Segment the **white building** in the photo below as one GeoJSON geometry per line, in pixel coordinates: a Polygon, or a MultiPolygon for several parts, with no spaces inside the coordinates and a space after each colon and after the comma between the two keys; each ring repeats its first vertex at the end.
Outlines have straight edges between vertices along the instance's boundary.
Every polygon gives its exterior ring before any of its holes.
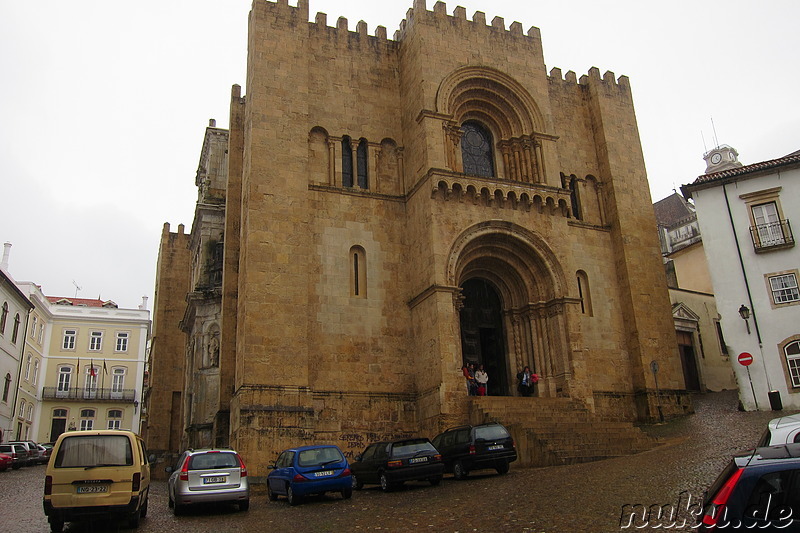
{"type": "MultiPolygon", "coordinates": [[[[28,315],[33,306],[29,299],[21,292],[7,272],[8,252],[10,245],[6,244],[0,269],[0,443],[15,439],[18,431],[22,431],[22,426],[17,427],[18,413],[16,406],[18,398],[18,388],[20,381],[20,375],[24,368],[22,364],[24,350],[28,315]]],[[[21,419],[25,419],[29,413],[25,410],[21,414],[21,419]]]]}
{"type": "Polygon", "coordinates": [[[736,150],[723,144],[704,155],[707,162],[706,173],[682,188],[683,196],[694,199],[721,324],[739,386],[741,402],[747,410],[785,407],[800,410],[800,292],[798,286],[800,251],[796,248],[791,226],[792,217],[800,213],[800,151],[780,158],[745,166],[738,162],[736,150]],[[752,354],[752,364],[745,366],[738,362],[740,354],[752,354]]]}

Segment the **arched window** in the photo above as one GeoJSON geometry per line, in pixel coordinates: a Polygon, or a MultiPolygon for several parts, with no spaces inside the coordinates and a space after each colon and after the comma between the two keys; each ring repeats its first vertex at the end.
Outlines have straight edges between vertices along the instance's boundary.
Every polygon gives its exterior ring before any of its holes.
{"type": "Polygon", "coordinates": [[[94,425],[94,418],[96,413],[94,409],[82,409],[80,413],[81,418],[80,423],[80,430],[85,431],[92,430],[94,425]]]}
{"type": "Polygon", "coordinates": [[[800,387],[800,340],[796,340],[789,343],[784,347],[784,351],[793,387],[800,387]]]}
{"type": "Polygon", "coordinates": [[[72,367],[67,365],[59,366],[58,383],[57,385],[56,396],[60,398],[63,398],[68,396],[70,390],[72,370],[72,367]]]}
{"type": "Polygon", "coordinates": [[[14,319],[14,323],[12,335],[12,343],[16,344],[16,343],[18,336],[19,328],[21,320],[20,317],[19,313],[17,313],[14,319]]]}
{"type": "Polygon", "coordinates": [[[581,306],[581,312],[588,316],[593,316],[590,290],[588,278],[587,274],[583,270],[578,270],[576,274],[579,295],[581,306]]]}
{"type": "Polygon", "coordinates": [[[40,366],[39,360],[38,359],[34,362],[34,366],[32,384],[35,385],[38,383],[38,378],[40,366]]]}
{"type": "Polygon", "coordinates": [[[18,417],[20,418],[24,418],[26,403],[24,399],[20,401],[20,404],[18,413],[18,417]]]}
{"type": "Polygon", "coordinates": [[[342,187],[353,187],[353,156],[351,140],[349,136],[344,136],[342,139],[342,187]]]}
{"type": "Polygon", "coordinates": [[[350,250],[350,267],[351,297],[366,298],[367,289],[366,270],[366,256],[364,248],[360,246],[353,246],[350,250]]]}
{"type": "Polygon", "coordinates": [[[26,359],[25,370],[25,380],[28,381],[30,380],[30,376],[32,367],[32,355],[28,354],[26,359]]]}
{"type": "Polygon", "coordinates": [[[461,148],[464,173],[471,175],[485,177],[494,177],[493,150],[493,146],[491,133],[483,126],[477,122],[469,121],[462,124],[461,148]]]}
{"type": "Polygon", "coordinates": [[[5,328],[7,320],[9,309],[8,303],[4,302],[1,310],[0,311],[0,335],[5,335],[5,328]]]}
{"type": "Polygon", "coordinates": [[[113,409],[108,411],[108,429],[120,429],[121,425],[121,421],[123,414],[122,410],[113,409]]]}
{"type": "Polygon", "coordinates": [[[112,369],[112,378],[111,397],[117,399],[122,398],[124,389],[124,385],[126,373],[126,367],[116,367],[112,369]]]}
{"type": "Polygon", "coordinates": [[[358,186],[363,189],[368,189],[368,177],[367,166],[368,144],[366,140],[362,138],[359,142],[357,149],[357,172],[358,186]]]}
{"type": "Polygon", "coordinates": [[[579,183],[578,179],[573,175],[569,183],[571,203],[571,208],[573,217],[577,220],[583,220],[580,203],[580,198],[578,189],[579,183]]]}
{"type": "Polygon", "coordinates": [[[7,373],[5,377],[2,400],[3,402],[7,402],[8,400],[10,389],[11,381],[12,379],[10,373],[7,373]]]}

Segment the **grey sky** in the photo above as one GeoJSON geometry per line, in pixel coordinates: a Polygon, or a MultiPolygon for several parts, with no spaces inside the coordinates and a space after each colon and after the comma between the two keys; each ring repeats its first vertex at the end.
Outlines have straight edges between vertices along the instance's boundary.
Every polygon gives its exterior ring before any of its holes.
{"type": "MultiPolygon", "coordinates": [[[[38,282],[48,296],[74,296],[79,285],[78,297],[112,299],[122,307],[136,307],[144,296],[152,296],[159,240],[164,222],[191,227],[196,191],[194,180],[203,134],[210,117],[226,128],[231,84],[245,85],[246,35],[250,0],[146,0],[125,3],[106,0],[35,1],[0,0],[0,175],[2,179],[0,241],[13,243],[9,270],[16,280],[38,282]]],[[[800,76],[793,59],[800,45],[796,24],[800,17],[800,1],[597,1],[472,0],[446,3],[448,14],[458,5],[464,6],[470,19],[475,9],[486,13],[487,22],[496,16],[541,30],[546,65],[585,74],[592,66],[630,77],[653,201],[663,198],[704,171],[703,152],[715,145],[712,116],[718,141],[736,147],[744,164],[780,157],[800,148],[800,110],[795,97],[800,76]]],[[[348,17],[350,30],[363,18],[371,35],[379,24],[392,36],[413,0],[354,1],[310,0],[310,20],[319,11],[327,13],[329,26],[340,16],[348,17]]]]}

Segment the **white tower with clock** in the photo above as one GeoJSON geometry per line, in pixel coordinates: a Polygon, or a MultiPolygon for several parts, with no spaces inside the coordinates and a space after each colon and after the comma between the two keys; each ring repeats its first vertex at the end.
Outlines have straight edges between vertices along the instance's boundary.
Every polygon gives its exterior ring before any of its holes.
{"type": "Polygon", "coordinates": [[[703,157],[707,164],[705,172],[707,174],[743,166],[738,160],[738,153],[733,147],[726,145],[720,145],[705,153],[703,157]]]}

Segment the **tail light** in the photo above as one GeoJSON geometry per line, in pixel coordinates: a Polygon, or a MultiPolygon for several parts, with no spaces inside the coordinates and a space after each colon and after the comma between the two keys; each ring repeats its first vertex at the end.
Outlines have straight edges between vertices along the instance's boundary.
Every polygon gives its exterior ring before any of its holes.
{"type": "Polygon", "coordinates": [[[391,468],[395,468],[403,466],[402,465],[402,460],[391,460],[387,462],[387,467],[391,468]]]}
{"type": "Polygon", "coordinates": [[[469,450],[469,454],[476,454],[476,447],[474,445],[470,445],[469,450]]]}
{"type": "Polygon", "coordinates": [[[442,458],[443,457],[439,454],[437,454],[433,456],[433,461],[436,462],[441,462],[442,458]]]}
{"type": "Polygon", "coordinates": [[[515,443],[513,439],[512,438],[511,444],[512,448],[515,448],[515,443]]]}
{"type": "Polygon", "coordinates": [[[305,482],[310,480],[300,474],[296,474],[293,478],[292,482],[305,482]]]}
{"type": "Polygon", "coordinates": [[[239,461],[240,467],[240,476],[242,477],[246,477],[247,475],[247,469],[241,457],[237,454],[237,457],[239,461]]]}
{"type": "Polygon", "coordinates": [[[134,474],[132,480],[132,485],[131,489],[133,492],[137,492],[140,490],[141,482],[141,475],[139,472],[135,473],[134,474]]]}
{"type": "Polygon", "coordinates": [[[345,477],[351,475],[351,471],[349,468],[345,468],[342,472],[338,477],[345,477]]]}
{"type": "Polygon", "coordinates": [[[44,491],[44,495],[51,495],[52,493],[52,476],[48,475],[45,479],[44,491]]]}
{"type": "Polygon", "coordinates": [[[187,481],[189,480],[188,473],[188,469],[189,457],[187,457],[184,462],[181,469],[179,476],[179,480],[182,481],[187,481]]]}
{"type": "Polygon", "coordinates": [[[710,529],[715,529],[720,520],[724,516],[727,502],[736,486],[744,470],[740,468],[731,476],[714,496],[711,502],[706,508],[702,521],[703,524],[710,529]]]}

